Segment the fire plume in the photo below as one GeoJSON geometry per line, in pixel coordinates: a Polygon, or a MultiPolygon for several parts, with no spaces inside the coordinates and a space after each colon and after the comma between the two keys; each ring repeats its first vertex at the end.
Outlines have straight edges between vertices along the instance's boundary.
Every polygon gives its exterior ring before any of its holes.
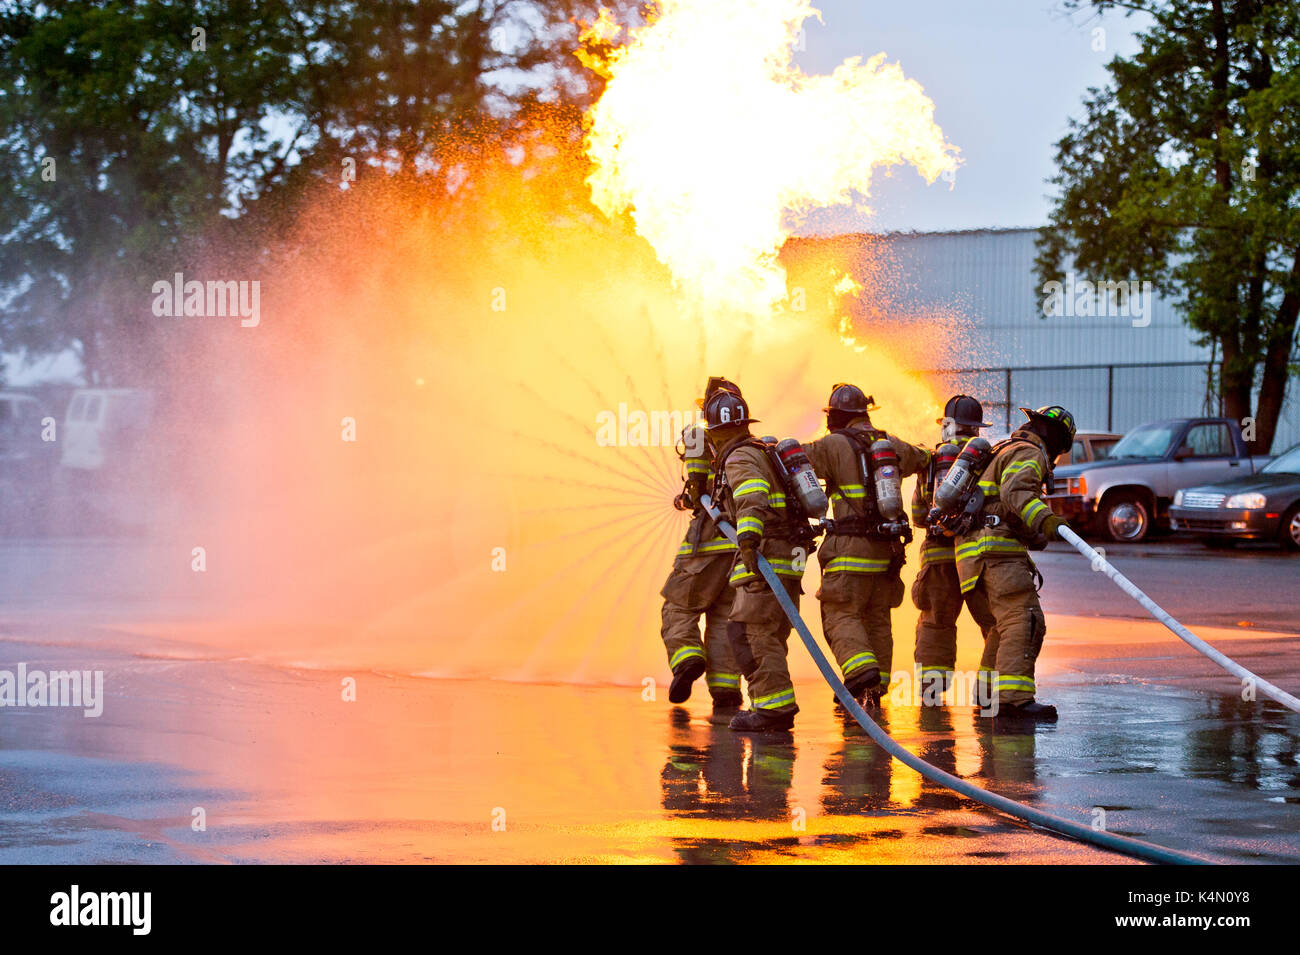
{"type": "MultiPolygon", "coordinates": [[[[934,106],[921,87],[881,54],[845,60],[828,76],[808,75],[792,62],[803,22],[819,15],[808,0],[662,0],[652,21],[629,30],[627,41],[599,64],[608,86],[587,117],[586,148],[595,168],[588,179],[595,204],[610,217],[627,212],[686,293],[708,306],[724,306],[755,315],[768,314],[787,297],[785,274],[776,257],[801,213],[815,207],[865,202],[875,170],[908,162],[929,182],[957,165],[956,151],[933,120],[934,106]]],[[[604,13],[584,38],[605,43],[616,34],[604,13]]]]}

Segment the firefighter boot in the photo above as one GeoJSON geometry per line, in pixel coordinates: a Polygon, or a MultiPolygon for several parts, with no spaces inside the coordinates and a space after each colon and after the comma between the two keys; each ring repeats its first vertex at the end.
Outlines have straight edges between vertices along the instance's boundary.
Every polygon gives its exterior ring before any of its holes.
{"type": "Polygon", "coordinates": [[[710,722],[716,724],[728,724],[741,708],[743,704],[743,699],[739,691],[727,690],[713,691],[712,701],[713,705],[710,722]]]}
{"type": "Polygon", "coordinates": [[[706,672],[706,660],[701,656],[692,656],[680,663],[673,673],[673,677],[669,691],[669,702],[676,704],[682,703],[690,698],[693,682],[706,672]]]}
{"type": "Polygon", "coordinates": [[[1057,722],[1057,711],[1055,706],[1031,700],[1023,703],[1001,703],[996,716],[998,720],[1023,721],[1057,722]]]}
{"type": "Polygon", "coordinates": [[[795,715],[793,711],[773,711],[757,709],[739,711],[731,720],[729,727],[732,731],[761,733],[772,732],[787,732],[792,729],[795,715]]]}
{"type": "MultiPolygon", "coordinates": [[[[862,705],[870,706],[871,691],[880,687],[880,670],[876,667],[872,667],[856,672],[845,681],[845,685],[851,696],[862,705]]],[[[843,706],[837,697],[832,697],[836,710],[843,715],[848,715],[848,711],[843,706]]]]}
{"type": "Polygon", "coordinates": [[[944,676],[937,674],[927,674],[922,677],[919,685],[921,706],[933,708],[943,706],[942,696],[947,688],[944,676]]]}

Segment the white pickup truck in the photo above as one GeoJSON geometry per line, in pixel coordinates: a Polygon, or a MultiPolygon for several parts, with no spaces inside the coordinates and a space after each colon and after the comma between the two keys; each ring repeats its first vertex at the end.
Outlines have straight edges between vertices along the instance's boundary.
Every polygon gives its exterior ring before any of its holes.
{"type": "Polygon", "coordinates": [[[1133,542],[1143,540],[1156,526],[1167,526],[1169,507],[1178,489],[1223,481],[1255,473],[1271,458],[1250,456],[1238,422],[1223,418],[1188,418],[1157,421],[1132,429],[1114,446],[1105,460],[1055,468],[1054,491],[1047,499],[1053,511],[1081,532],[1093,532],[1114,541],[1133,542]]]}

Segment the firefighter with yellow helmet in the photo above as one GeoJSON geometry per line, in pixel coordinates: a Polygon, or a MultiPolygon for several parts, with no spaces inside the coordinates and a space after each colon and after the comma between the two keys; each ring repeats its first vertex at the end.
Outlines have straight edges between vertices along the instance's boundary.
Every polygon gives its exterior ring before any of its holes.
{"type": "Polygon", "coordinates": [[[833,521],[818,554],[823,577],[818,592],[825,636],[839,665],[846,687],[855,698],[875,705],[888,688],[893,648],[891,610],[901,605],[905,591],[900,573],[911,532],[901,497],[900,479],[924,469],[930,458],[928,452],[873,427],[869,414],[877,406],[857,385],[842,383],[834,385],[826,408],[828,435],[805,445],[817,475],[824,480],[833,509],[833,521]]]}
{"type": "Polygon", "coordinates": [[[1075,433],[1074,417],[1061,406],[1049,406],[1034,410],[1021,408],[1028,420],[1007,439],[992,449],[991,458],[979,473],[978,488],[984,499],[976,521],[957,538],[956,554],[960,588],[977,619],[986,612],[995,622],[986,639],[982,668],[997,674],[991,710],[1001,719],[1056,721],[1056,707],[1036,701],[1035,663],[1042,649],[1046,626],[1035,583],[1040,576],[1028,552],[1056,538],[1065,522],[1051,512],[1043,497],[1043,482],[1049,479],[1053,460],[1072,446],[1075,433]]]}
{"type": "MultiPolygon", "coordinates": [[[[677,449],[683,462],[683,491],[673,502],[678,509],[691,511],[691,518],[662,592],[661,633],[673,675],[668,699],[676,705],[690,698],[694,681],[704,675],[716,714],[741,708],[740,675],[725,631],[735,594],[728,581],[737,550],[700,504],[702,495],[708,491],[714,477],[713,459],[705,428],[695,422],[684,429],[677,449]],[[704,617],[703,640],[700,631],[700,616],[704,617]]],[[[740,396],[739,386],[724,378],[712,376],[706,386],[705,398],[696,400],[699,406],[715,393],[725,392],[740,396]]]]}
{"type": "Polygon", "coordinates": [[[796,553],[804,539],[811,541],[807,519],[800,520],[787,498],[785,473],[774,449],[752,435],[748,426],[755,421],[745,400],[737,394],[720,391],[705,400],[704,413],[708,437],[714,449],[714,477],[711,497],[737,531],[738,556],[729,579],[736,592],[727,632],[739,670],[747,679],[751,708],[737,713],[728,726],[738,732],[785,732],[791,728],[798,708],[787,664],[787,641],[792,625],[760,572],[758,554],[767,559],[796,608],[802,591],[803,562],[796,553]]]}
{"type": "MultiPolygon", "coordinates": [[[[991,423],[983,421],[982,404],[969,395],[954,395],[945,405],[943,416],[936,422],[942,427],[940,439],[926,467],[918,475],[911,504],[912,523],[927,530],[920,549],[920,567],[912,587],[912,599],[920,614],[917,621],[914,658],[919,674],[921,705],[936,707],[951,684],[957,655],[957,622],[964,600],[957,571],[954,533],[928,517],[934,505],[934,492],[965,445],[991,423]]],[[[981,603],[972,604],[966,599],[968,607],[986,641],[995,620],[981,603]]],[[[981,670],[979,678],[984,679],[987,671],[981,670]]]]}

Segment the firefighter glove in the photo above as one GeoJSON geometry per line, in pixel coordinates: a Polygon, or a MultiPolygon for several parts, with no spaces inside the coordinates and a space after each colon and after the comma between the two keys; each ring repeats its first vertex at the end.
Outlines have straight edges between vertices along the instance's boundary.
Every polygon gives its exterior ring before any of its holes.
{"type": "Polygon", "coordinates": [[[1061,518],[1053,514],[1048,516],[1044,521],[1042,525],[1041,532],[1048,540],[1061,539],[1060,530],[1063,527],[1068,527],[1068,524],[1061,518]]]}
{"type": "Polygon", "coordinates": [[[693,479],[686,482],[685,493],[689,500],[692,509],[700,507],[701,502],[701,498],[705,491],[705,482],[701,479],[693,479]]]}

